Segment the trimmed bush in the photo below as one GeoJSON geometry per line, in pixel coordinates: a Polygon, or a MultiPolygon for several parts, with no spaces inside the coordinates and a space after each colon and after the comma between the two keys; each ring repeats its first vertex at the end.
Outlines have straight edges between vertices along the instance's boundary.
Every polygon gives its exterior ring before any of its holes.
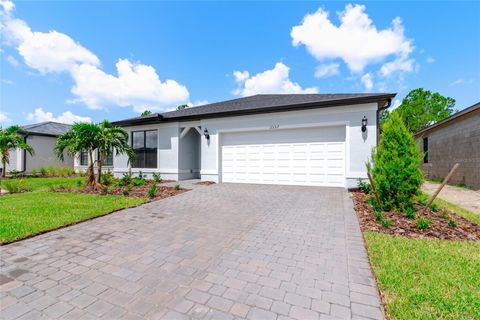
{"type": "Polygon", "coordinates": [[[40,168],[40,174],[43,178],[44,177],[46,176],[48,172],[48,168],[44,166],[40,168]]]}
{"type": "Polygon", "coordinates": [[[28,190],[26,181],[22,179],[9,179],[7,180],[3,180],[1,183],[1,187],[8,191],[11,194],[17,193],[19,192],[28,190]]]}
{"type": "Polygon", "coordinates": [[[422,157],[412,135],[411,135],[398,115],[394,111],[389,118],[384,124],[382,136],[379,144],[372,156],[374,162],[374,166],[372,172],[373,178],[382,206],[383,210],[395,210],[402,211],[413,204],[413,197],[419,194],[421,185],[423,181],[423,174],[419,167],[422,157]]]}

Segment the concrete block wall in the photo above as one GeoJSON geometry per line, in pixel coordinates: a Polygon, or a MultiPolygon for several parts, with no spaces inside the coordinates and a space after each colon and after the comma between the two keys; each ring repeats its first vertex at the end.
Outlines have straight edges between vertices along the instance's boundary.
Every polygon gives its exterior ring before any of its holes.
{"type": "Polygon", "coordinates": [[[461,165],[448,184],[462,184],[476,189],[480,189],[480,108],[461,117],[452,120],[442,125],[425,132],[420,136],[417,137],[416,141],[419,146],[421,152],[423,152],[423,138],[428,137],[429,150],[428,163],[422,163],[421,168],[427,179],[443,179],[448,173],[455,163],[459,163],[461,165]]]}

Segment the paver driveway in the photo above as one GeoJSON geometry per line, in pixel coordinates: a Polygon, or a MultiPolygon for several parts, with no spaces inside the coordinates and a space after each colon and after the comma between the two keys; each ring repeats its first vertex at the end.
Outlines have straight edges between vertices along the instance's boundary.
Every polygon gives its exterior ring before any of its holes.
{"type": "Polygon", "coordinates": [[[200,318],[230,319],[234,318],[267,319],[369,318],[382,318],[377,291],[372,277],[357,220],[347,193],[342,189],[307,187],[226,184],[198,187],[184,194],[123,211],[2,247],[1,252],[1,318],[45,318],[167,319],[200,318]]]}

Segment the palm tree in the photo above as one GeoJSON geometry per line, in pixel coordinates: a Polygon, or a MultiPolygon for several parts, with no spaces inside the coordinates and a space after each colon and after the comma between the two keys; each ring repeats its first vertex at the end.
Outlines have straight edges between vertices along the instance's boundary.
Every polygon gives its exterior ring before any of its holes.
{"type": "Polygon", "coordinates": [[[3,130],[0,126],[0,155],[3,168],[2,177],[5,178],[6,176],[6,167],[9,162],[9,149],[14,149],[18,148],[27,151],[31,155],[33,155],[34,151],[32,147],[27,144],[24,139],[20,134],[24,130],[19,126],[15,125],[3,130]]]}
{"type": "Polygon", "coordinates": [[[105,120],[98,125],[100,130],[98,140],[98,151],[99,157],[97,165],[97,181],[101,183],[102,167],[107,157],[113,154],[115,149],[116,154],[126,154],[128,157],[128,162],[130,163],[134,160],[135,154],[133,150],[130,146],[128,142],[128,133],[122,128],[114,126],[107,120],[105,120]]]}
{"type": "Polygon", "coordinates": [[[58,137],[54,149],[56,155],[60,160],[64,161],[64,152],[74,157],[83,151],[88,152],[89,161],[89,165],[86,173],[88,186],[96,187],[94,171],[94,162],[93,158],[94,150],[99,147],[98,137],[100,136],[100,129],[98,125],[94,123],[74,123],[72,126],[70,131],[58,137]]]}

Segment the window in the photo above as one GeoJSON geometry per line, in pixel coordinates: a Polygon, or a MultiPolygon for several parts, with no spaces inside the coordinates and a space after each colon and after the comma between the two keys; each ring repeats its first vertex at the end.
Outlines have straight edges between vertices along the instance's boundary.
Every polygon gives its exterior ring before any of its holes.
{"type": "Polygon", "coordinates": [[[428,137],[424,137],[423,140],[423,147],[424,157],[423,161],[424,163],[428,163],[428,147],[429,149],[428,142],[428,137]]]}
{"type": "Polygon", "coordinates": [[[88,156],[88,152],[86,150],[82,150],[80,153],[80,165],[83,166],[88,166],[89,162],[88,156]]]}
{"type": "MultiPolygon", "coordinates": [[[[105,166],[113,166],[113,151],[112,149],[112,154],[108,156],[107,156],[102,165],[105,166]]],[[[100,159],[100,153],[97,149],[97,159],[100,159]]]]}
{"type": "Polygon", "coordinates": [[[132,166],[135,168],[157,168],[157,130],[151,130],[149,131],[136,131],[132,132],[132,148],[134,149],[136,156],[136,160],[134,161],[132,166]]]}

